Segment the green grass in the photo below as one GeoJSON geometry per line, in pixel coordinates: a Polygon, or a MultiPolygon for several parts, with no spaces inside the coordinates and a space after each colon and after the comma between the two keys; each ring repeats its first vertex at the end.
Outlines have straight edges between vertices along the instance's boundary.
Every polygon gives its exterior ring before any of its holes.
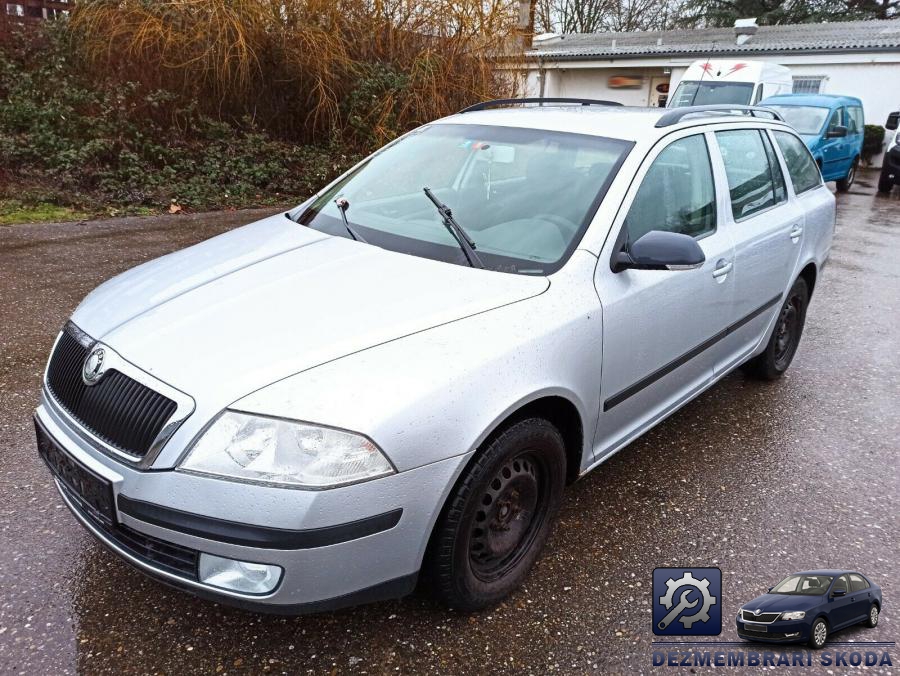
{"type": "Polygon", "coordinates": [[[17,200],[0,200],[0,225],[7,225],[25,223],[56,222],[82,220],[88,217],[87,213],[69,207],[65,207],[43,202],[32,204],[24,204],[17,200]]]}

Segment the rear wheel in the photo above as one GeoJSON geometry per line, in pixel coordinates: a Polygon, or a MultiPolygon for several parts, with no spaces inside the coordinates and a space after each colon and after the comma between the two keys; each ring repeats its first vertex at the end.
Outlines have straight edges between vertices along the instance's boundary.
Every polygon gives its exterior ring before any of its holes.
{"type": "Polygon", "coordinates": [[[809,295],[806,281],[801,277],[796,280],[782,306],[772,334],[764,351],[744,364],[743,369],[750,375],[767,380],[773,380],[782,376],[789,366],[795,354],[802,335],[809,295]]]}
{"type": "Polygon", "coordinates": [[[869,614],[866,623],[868,627],[873,628],[877,626],[879,618],[879,610],[877,605],[873,603],[870,608],[869,614]]]}
{"type": "Polygon", "coordinates": [[[455,488],[436,527],[428,564],[428,572],[436,595],[449,605],[464,610],[476,610],[495,604],[520,585],[537,558],[549,534],[560,505],[565,481],[566,456],[564,442],[558,430],[546,420],[531,417],[513,424],[490,443],[466,471],[455,488]]]}
{"type": "Polygon", "coordinates": [[[855,158],[852,163],[850,168],[845,178],[836,181],[836,186],[839,191],[844,192],[849,191],[855,180],[858,164],[858,158],[855,158]]]}
{"type": "Polygon", "coordinates": [[[878,183],[878,191],[884,193],[890,193],[894,185],[894,179],[889,173],[886,166],[882,168],[878,183]]]}
{"type": "Polygon", "coordinates": [[[823,647],[828,637],[828,627],[826,622],[823,618],[819,618],[814,623],[811,630],[809,642],[810,647],[814,649],[819,649],[823,647]]]}

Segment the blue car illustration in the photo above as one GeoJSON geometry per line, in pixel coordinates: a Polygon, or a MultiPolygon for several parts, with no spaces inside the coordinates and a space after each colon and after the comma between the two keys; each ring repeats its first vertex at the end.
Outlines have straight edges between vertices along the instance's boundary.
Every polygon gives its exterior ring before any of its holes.
{"type": "Polygon", "coordinates": [[[738,612],[736,620],[738,634],[742,639],[758,642],[786,643],[807,642],[813,649],[821,648],[832,633],[864,621],[868,627],[876,627],[882,607],[882,589],[861,573],[844,570],[814,570],[791,574],[764,594],[743,605],[738,612]]]}

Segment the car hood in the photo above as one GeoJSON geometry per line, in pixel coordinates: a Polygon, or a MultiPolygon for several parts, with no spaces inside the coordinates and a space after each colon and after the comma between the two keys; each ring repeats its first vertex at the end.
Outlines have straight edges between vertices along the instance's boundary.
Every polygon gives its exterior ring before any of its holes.
{"type": "Polygon", "coordinates": [[[764,612],[805,611],[822,603],[825,597],[821,596],[770,594],[766,593],[748,602],[743,604],[742,608],[752,612],[760,608],[764,612]]]}
{"type": "Polygon", "coordinates": [[[173,386],[193,396],[201,408],[221,409],[240,397],[287,376],[366,348],[543,293],[550,284],[546,278],[500,273],[439,262],[384,250],[345,238],[325,235],[277,215],[142,265],[105,283],[90,294],[73,314],[72,321],[85,332],[115,349],[121,356],[173,386]]]}

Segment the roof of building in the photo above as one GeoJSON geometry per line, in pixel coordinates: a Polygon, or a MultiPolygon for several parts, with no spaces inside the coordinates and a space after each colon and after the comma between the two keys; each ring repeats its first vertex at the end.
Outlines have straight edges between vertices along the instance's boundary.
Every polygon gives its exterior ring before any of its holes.
{"type": "Polygon", "coordinates": [[[760,26],[753,35],[747,36],[739,45],[734,27],[655,31],[566,34],[536,41],[526,56],[551,60],[568,60],[602,58],[635,58],[655,56],[702,55],[741,55],[754,54],[827,53],[851,51],[887,51],[900,52],[900,19],[760,26]]]}

